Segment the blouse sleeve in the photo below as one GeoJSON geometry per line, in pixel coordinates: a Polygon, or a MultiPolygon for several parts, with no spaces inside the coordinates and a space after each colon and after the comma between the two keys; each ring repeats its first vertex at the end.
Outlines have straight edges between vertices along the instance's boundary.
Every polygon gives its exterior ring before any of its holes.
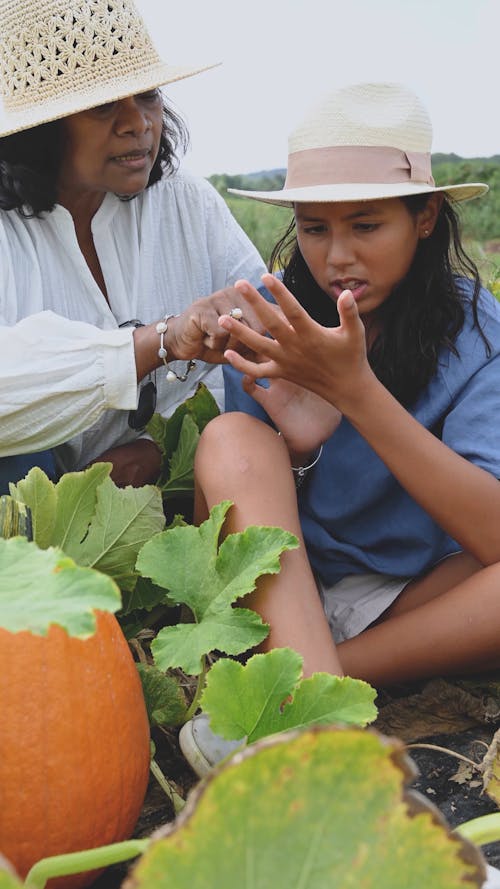
{"type": "Polygon", "coordinates": [[[2,397],[0,401],[0,456],[38,451],[60,444],[91,426],[109,408],[127,410],[136,408],[137,388],[132,329],[102,330],[80,321],[70,321],[50,311],[44,311],[29,316],[12,326],[5,326],[5,318],[0,320],[0,354],[0,378],[2,382],[2,397]]]}

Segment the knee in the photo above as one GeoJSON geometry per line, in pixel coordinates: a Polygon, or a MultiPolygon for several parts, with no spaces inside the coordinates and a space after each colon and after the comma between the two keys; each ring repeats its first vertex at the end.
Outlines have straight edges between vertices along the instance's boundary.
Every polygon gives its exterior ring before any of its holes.
{"type": "Polygon", "coordinates": [[[202,432],[195,456],[195,474],[199,477],[205,470],[212,472],[218,465],[228,471],[231,466],[238,467],[240,471],[246,467],[250,468],[254,463],[262,463],[263,455],[268,459],[272,458],[273,453],[283,456],[287,454],[286,446],[275,430],[262,421],[250,415],[240,412],[231,412],[221,415],[210,421],[202,432]]]}

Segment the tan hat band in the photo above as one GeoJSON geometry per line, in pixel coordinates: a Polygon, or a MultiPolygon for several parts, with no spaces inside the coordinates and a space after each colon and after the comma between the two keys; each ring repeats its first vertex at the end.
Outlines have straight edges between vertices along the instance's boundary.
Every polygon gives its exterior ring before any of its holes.
{"type": "Polygon", "coordinates": [[[410,181],[435,186],[431,170],[431,153],[404,151],[390,147],[378,146],[336,146],[330,147],[306,149],[294,152],[289,155],[285,189],[332,184],[357,183],[402,183],[410,181]]]}

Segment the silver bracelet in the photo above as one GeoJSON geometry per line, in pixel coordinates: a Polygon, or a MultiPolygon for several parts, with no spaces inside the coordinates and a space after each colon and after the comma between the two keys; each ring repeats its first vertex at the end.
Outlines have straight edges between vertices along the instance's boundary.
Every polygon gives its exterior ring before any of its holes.
{"type": "Polygon", "coordinates": [[[315,459],[309,465],[298,467],[291,467],[293,472],[296,476],[295,481],[297,489],[302,485],[305,476],[307,472],[313,468],[319,461],[323,451],[323,444],[321,444],[319,451],[315,459]]]}
{"type": "MultiPolygon", "coordinates": [[[[313,461],[309,465],[297,467],[291,466],[292,471],[297,475],[295,480],[296,486],[298,488],[302,485],[305,476],[307,472],[316,466],[320,459],[323,451],[323,444],[321,444],[317,455],[313,461]]],[[[282,435],[280,431],[277,432],[280,437],[282,435]]]]}
{"type": "Polygon", "coordinates": [[[188,360],[184,374],[177,374],[174,370],[170,368],[167,359],[167,351],[164,342],[164,336],[168,329],[168,322],[170,319],[179,316],[173,315],[166,315],[161,321],[156,324],[156,331],[160,337],[160,346],[157,353],[167,369],[166,378],[167,382],[174,382],[176,381],[185,382],[189,374],[196,366],[195,360],[188,360]]]}

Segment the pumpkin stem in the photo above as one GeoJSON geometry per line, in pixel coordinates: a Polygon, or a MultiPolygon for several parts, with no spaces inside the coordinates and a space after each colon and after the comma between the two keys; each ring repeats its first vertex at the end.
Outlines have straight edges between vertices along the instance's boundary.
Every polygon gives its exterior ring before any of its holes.
{"type": "Polygon", "coordinates": [[[184,717],[184,722],[187,722],[194,716],[198,709],[201,696],[205,687],[206,677],[208,670],[208,663],[207,658],[203,655],[202,662],[202,669],[198,677],[196,690],[192,701],[184,717]]]}
{"type": "Polygon", "coordinates": [[[31,510],[24,504],[16,500],[9,495],[2,495],[0,498],[0,536],[6,538],[20,535],[25,537],[29,540],[33,540],[33,532],[31,510]]]}
{"type": "Polygon", "coordinates": [[[184,799],[175,791],[158,764],[154,758],[151,758],[150,769],[152,773],[172,804],[176,816],[181,811],[185,804],[184,799]]]}
{"type": "Polygon", "coordinates": [[[492,842],[497,842],[500,838],[500,812],[496,812],[481,816],[463,823],[456,827],[454,832],[471,841],[477,845],[483,845],[492,842]]]}
{"type": "Polygon", "coordinates": [[[122,842],[83,851],[48,857],[37,862],[28,873],[24,885],[25,889],[45,889],[46,884],[49,879],[108,867],[108,866],[126,861],[144,853],[151,843],[150,839],[134,839],[122,842]]]}

